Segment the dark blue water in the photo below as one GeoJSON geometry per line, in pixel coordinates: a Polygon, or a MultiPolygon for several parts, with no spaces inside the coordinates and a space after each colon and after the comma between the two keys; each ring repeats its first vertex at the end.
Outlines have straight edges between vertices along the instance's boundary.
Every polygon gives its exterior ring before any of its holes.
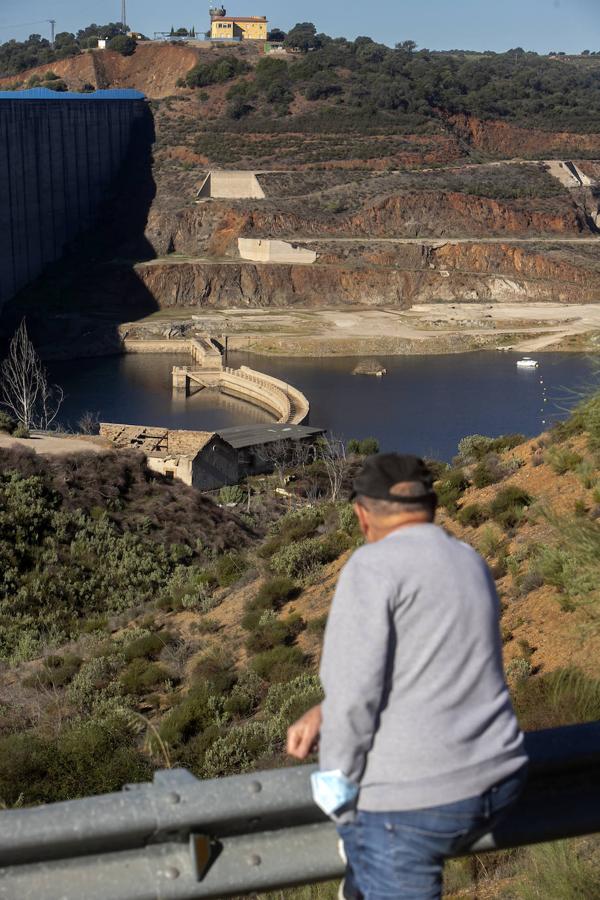
{"type": "MultiPolygon", "coordinates": [[[[310,424],[326,427],[342,438],[376,436],[384,450],[395,449],[449,459],[454,455],[458,441],[467,434],[480,433],[492,436],[519,431],[531,437],[567,413],[567,406],[573,402],[569,392],[583,389],[592,382],[599,360],[580,354],[538,353],[539,369],[529,371],[516,368],[517,353],[487,352],[457,355],[406,357],[378,357],[389,373],[383,378],[351,375],[358,360],[351,358],[306,359],[261,357],[244,353],[230,353],[228,363],[234,367],[245,364],[289,382],[305,392],[311,403],[310,424]]],[[[74,425],[85,410],[98,412],[104,421],[212,430],[249,422],[270,421],[267,415],[245,403],[204,391],[184,400],[172,396],[170,372],[173,365],[185,362],[181,356],[153,355],[130,355],[53,364],[51,374],[67,393],[61,419],[74,425]]]]}

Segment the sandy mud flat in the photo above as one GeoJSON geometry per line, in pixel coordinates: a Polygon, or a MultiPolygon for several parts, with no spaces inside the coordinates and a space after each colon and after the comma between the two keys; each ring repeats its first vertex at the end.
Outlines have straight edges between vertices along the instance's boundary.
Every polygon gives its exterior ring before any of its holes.
{"type": "Polygon", "coordinates": [[[464,352],[479,349],[511,349],[523,352],[550,350],[592,351],[600,350],[600,304],[455,303],[418,305],[409,310],[400,310],[390,307],[367,307],[324,309],[297,308],[253,310],[225,309],[202,315],[195,309],[165,310],[139,322],[125,324],[120,330],[130,338],[154,339],[158,336],[187,337],[198,331],[206,331],[215,336],[227,336],[229,349],[243,349],[267,355],[306,356],[390,354],[422,354],[464,352]]]}

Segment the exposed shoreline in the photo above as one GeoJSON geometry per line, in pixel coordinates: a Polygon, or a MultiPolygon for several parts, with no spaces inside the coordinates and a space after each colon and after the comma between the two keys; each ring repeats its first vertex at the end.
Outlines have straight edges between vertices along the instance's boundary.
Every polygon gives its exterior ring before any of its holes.
{"type": "Polygon", "coordinates": [[[249,352],[258,356],[278,356],[319,358],[333,356],[351,357],[455,354],[495,349],[526,353],[561,352],[600,352],[600,304],[580,305],[556,304],[459,303],[418,305],[406,311],[391,307],[374,307],[318,309],[297,308],[212,310],[203,314],[196,309],[163,310],[143,320],[122,325],[119,332],[123,338],[145,341],[187,338],[197,332],[205,332],[226,343],[229,350],[249,352]]]}

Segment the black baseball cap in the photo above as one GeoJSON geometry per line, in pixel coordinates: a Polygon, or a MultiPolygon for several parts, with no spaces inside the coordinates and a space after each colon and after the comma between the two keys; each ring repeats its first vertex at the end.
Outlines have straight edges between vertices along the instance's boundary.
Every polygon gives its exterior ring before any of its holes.
{"type": "Polygon", "coordinates": [[[434,476],[422,459],[416,456],[396,453],[378,454],[368,457],[354,481],[350,501],[360,495],[373,499],[405,503],[421,503],[429,498],[433,503],[436,497],[433,488],[434,476]],[[417,496],[402,496],[390,490],[399,483],[415,483],[423,485],[423,491],[417,496]]]}

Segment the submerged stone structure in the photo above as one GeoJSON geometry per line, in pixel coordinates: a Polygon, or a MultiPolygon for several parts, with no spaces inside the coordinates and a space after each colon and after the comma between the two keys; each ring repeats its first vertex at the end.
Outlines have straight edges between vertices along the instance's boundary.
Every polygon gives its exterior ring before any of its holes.
{"type": "Polygon", "coordinates": [[[134,90],[107,90],[86,94],[62,93],[43,88],[0,93],[0,306],[41,273],[45,266],[61,257],[69,241],[94,224],[108,187],[117,174],[127,154],[137,124],[148,115],[144,95],[134,90]]]}
{"type": "MultiPolygon", "coordinates": [[[[192,390],[214,389],[252,404],[266,411],[274,417],[278,423],[298,425],[306,421],[309,413],[309,401],[301,391],[291,385],[273,377],[244,366],[234,369],[222,365],[221,355],[207,335],[186,342],[188,351],[195,363],[191,366],[174,366],[172,372],[173,390],[187,397],[192,390]]],[[[171,347],[176,343],[185,346],[184,342],[172,342],[171,347]]]]}

